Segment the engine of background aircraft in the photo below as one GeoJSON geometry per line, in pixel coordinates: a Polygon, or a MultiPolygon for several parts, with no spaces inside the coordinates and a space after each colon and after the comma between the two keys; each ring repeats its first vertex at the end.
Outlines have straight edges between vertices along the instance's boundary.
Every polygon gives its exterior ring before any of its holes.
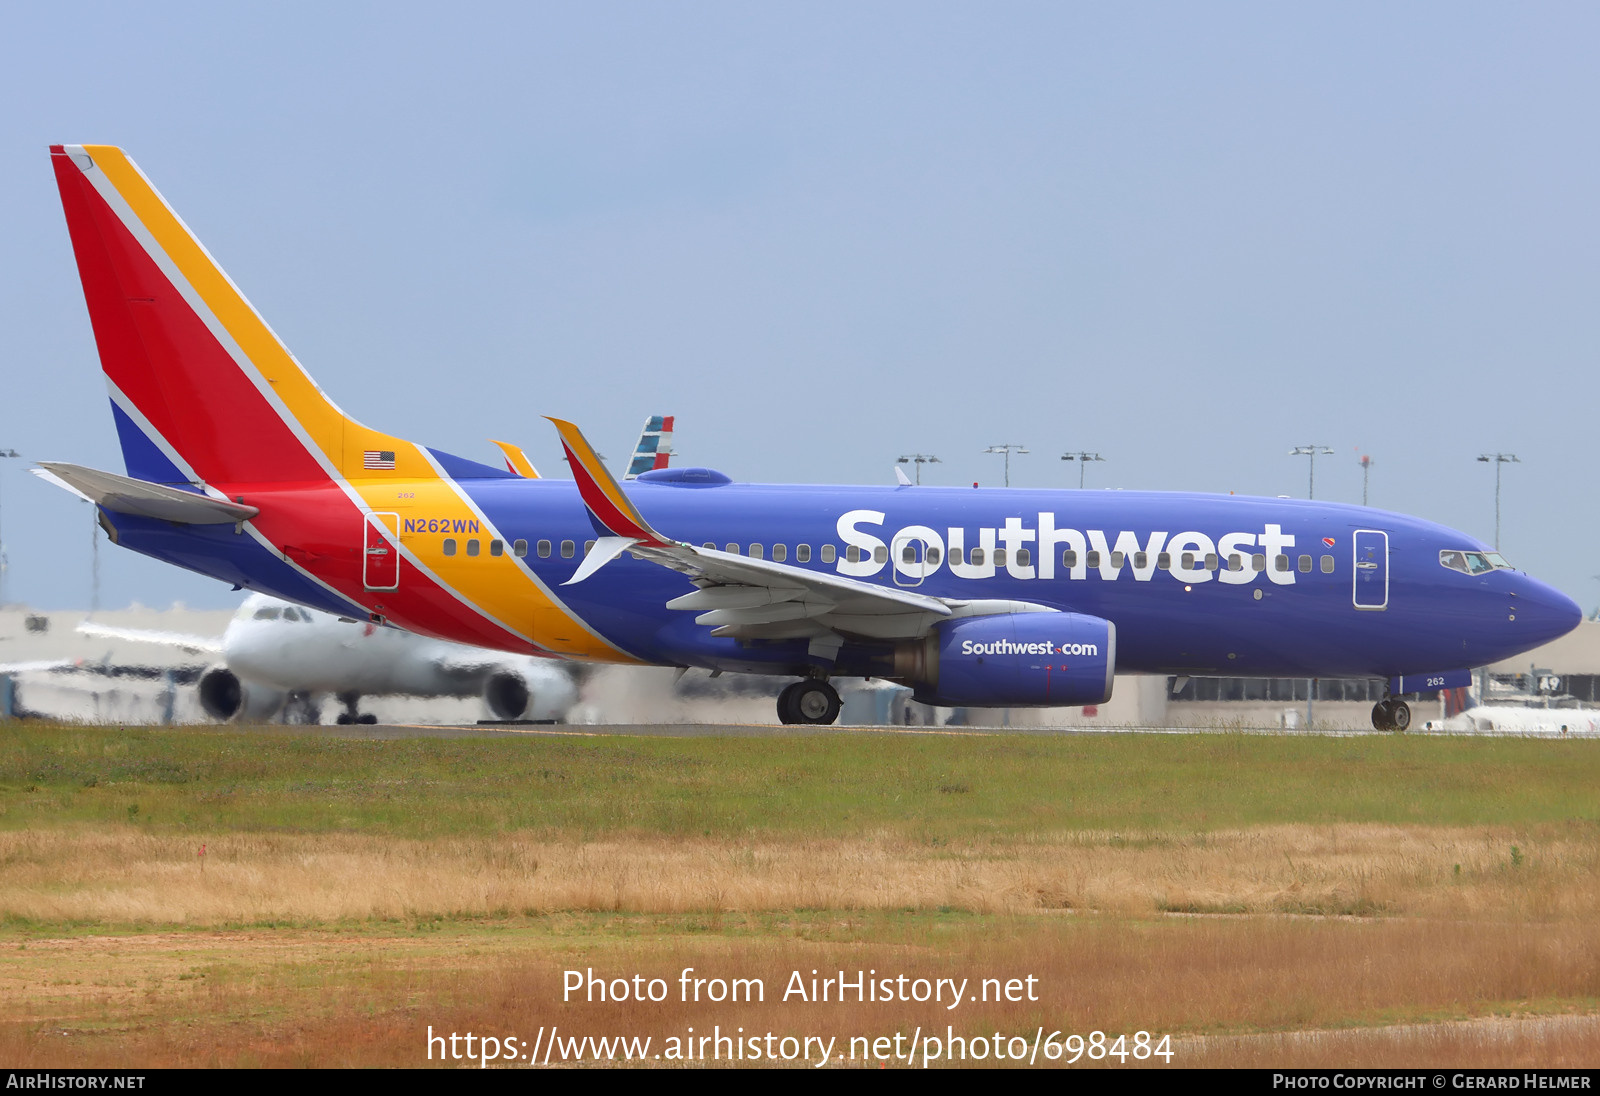
{"type": "Polygon", "coordinates": [[[273,717],[282,707],[288,695],[284,691],[244,681],[226,667],[216,666],[207,670],[198,681],[198,697],[204,711],[215,720],[225,722],[238,718],[249,720],[263,720],[273,717]]]}

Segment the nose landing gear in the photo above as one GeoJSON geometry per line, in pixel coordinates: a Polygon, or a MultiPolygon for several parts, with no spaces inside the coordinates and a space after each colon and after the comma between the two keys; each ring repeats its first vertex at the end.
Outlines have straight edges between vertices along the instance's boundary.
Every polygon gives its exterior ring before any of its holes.
{"type": "Polygon", "coordinates": [[[829,725],[835,722],[840,712],[841,702],[836,690],[826,681],[818,679],[806,679],[790,685],[781,692],[777,701],[777,711],[781,722],[785,724],[804,724],[829,725]]]}
{"type": "Polygon", "coordinates": [[[1404,701],[1393,698],[1387,698],[1375,705],[1372,711],[1372,723],[1376,730],[1405,732],[1411,724],[1411,712],[1408,704],[1404,701]]]}

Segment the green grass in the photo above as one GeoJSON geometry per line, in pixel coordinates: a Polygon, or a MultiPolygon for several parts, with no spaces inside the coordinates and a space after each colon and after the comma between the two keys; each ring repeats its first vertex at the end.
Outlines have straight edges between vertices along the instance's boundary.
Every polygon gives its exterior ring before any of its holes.
{"type": "Polygon", "coordinates": [[[887,832],[934,844],[964,837],[1016,837],[1088,830],[1181,833],[1276,823],[1523,824],[1600,820],[1600,742],[1391,736],[1351,738],[1228,735],[958,736],[794,736],[723,738],[528,737],[524,738],[363,740],[212,730],[91,728],[13,722],[0,724],[0,829],[129,822],[156,830],[348,832],[435,838],[519,830],[586,838],[610,834],[825,837],[887,832]]]}

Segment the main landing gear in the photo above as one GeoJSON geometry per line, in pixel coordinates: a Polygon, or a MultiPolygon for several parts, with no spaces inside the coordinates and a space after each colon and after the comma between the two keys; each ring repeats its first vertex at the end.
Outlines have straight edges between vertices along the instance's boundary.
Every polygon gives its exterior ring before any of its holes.
{"type": "Polygon", "coordinates": [[[359,694],[351,693],[343,693],[338,695],[338,700],[345,705],[346,710],[338,715],[336,721],[337,725],[373,724],[377,722],[376,716],[370,713],[363,714],[358,712],[359,694]]]}
{"type": "Polygon", "coordinates": [[[1376,730],[1405,732],[1411,724],[1411,712],[1408,703],[1395,698],[1387,698],[1375,705],[1372,711],[1372,723],[1376,730]]]}
{"type": "Polygon", "coordinates": [[[793,683],[782,691],[777,700],[777,711],[781,722],[785,724],[806,724],[829,725],[834,723],[839,715],[841,704],[837,691],[826,681],[813,678],[793,683]]]}

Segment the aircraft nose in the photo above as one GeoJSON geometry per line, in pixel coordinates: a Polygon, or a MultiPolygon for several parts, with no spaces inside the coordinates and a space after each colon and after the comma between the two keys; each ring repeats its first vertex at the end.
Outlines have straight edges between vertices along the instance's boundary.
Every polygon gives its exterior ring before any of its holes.
{"type": "Polygon", "coordinates": [[[1525,576],[1518,576],[1522,580],[1516,584],[1510,599],[1509,615],[1514,616],[1518,633],[1526,638],[1531,646],[1546,643],[1569,632],[1579,624],[1582,618],[1582,611],[1575,601],[1550,585],[1525,576]]]}

